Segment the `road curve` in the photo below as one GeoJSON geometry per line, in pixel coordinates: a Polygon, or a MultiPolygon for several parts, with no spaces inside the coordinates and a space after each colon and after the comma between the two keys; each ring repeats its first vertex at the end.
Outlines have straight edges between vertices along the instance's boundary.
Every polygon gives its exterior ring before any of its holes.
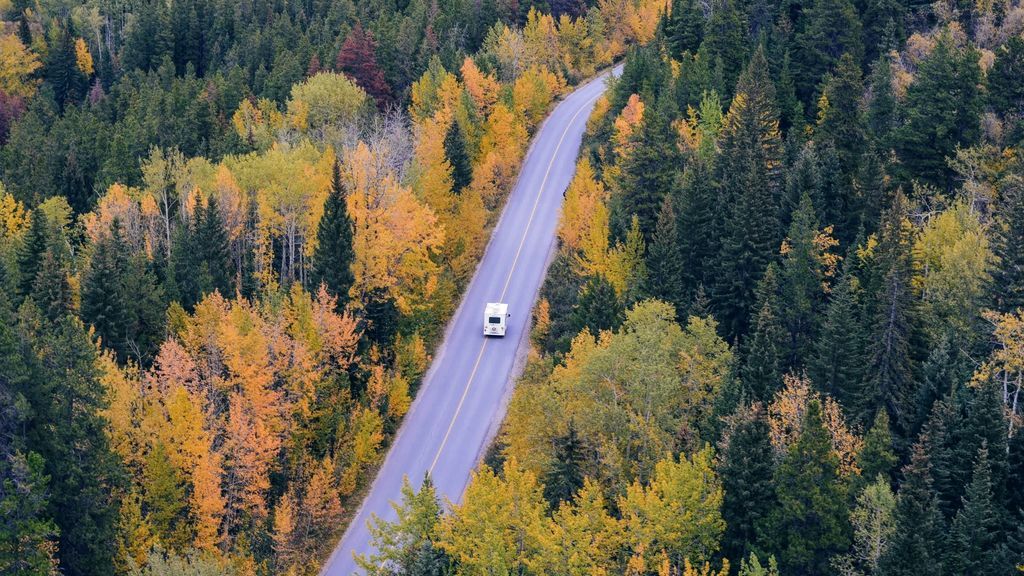
{"type": "Polygon", "coordinates": [[[358,571],[353,554],[369,554],[371,545],[366,523],[375,514],[392,522],[396,516],[389,502],[398,500],[403,477],[408,477],[416,488],[429,471],[440,499],[460,500],[471,474],[504,414],[506,401],[520,364],[516,359],[525,354],[530,314],[545,274],[553,244],[564,192],[573,177],[585,124],[596,101],[605,90],[607,75],[602,75],[574,91],[557,105],[536,134],[517,181],[481,261],[419,391],[359,511],[322,570],[322,576],[347,576],[358,571]],[[484,306],[487,302],[508,302],[510,316],[505,338],[486,338],[482,335],[484,306]]]}

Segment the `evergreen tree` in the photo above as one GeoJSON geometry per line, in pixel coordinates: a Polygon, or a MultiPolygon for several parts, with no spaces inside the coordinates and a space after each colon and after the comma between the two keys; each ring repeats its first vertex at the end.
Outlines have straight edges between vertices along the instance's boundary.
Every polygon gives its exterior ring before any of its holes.
{"type": "Polygon", "coordinates": [[[696,53],[699,48],[704,36],[704,15],[701,7],[696,0],[673,0],[666,27],[666,40],[674,58],[681,59],[684,52],[696,53]]]}
{"type": "Polygon", "coordinates": [[[22,297],[29,296],[32,292],[36,277],[43,262],[43,257],[50,243],[50,234],[49,225],[42,210],[36,209],[31,213],[30,225],[17,256],[17,261],[20,280],[20,293],[22,297]]]}
{"type": "Polygon", "coordinates": [[[168,273],[165,278],[166,291],[170,299],[177,301],[187,310],[192,310],[202,297],[202,267],[201,253],[196,249],[197,242],[195,221],[203,217],[204,207],[199,203],[195,209],[193,216],[193,224],[184,223],[178,226],[173,232],[168,269],[168,273]]]}
{"type": "Polygon", "coordinates": [[[55,29],[56,38],[47,53],[42,73],[53,89],[54,99],[61,111],[66,105],[79,103],[84,98],[87,87],[87,79],[78,67],[75,45],[76,38],[73,26],[70,19],[55,29]]]}
{"type": "MultiPolygon", "coordinates": [[[[1007,467],[1005,508],[1011,515],[1015,514],[1019,520],[1024,514],[1024,435],[1018,432],[1009,440],[1008,451],[1006,461],[1007,467]]],[[[1024,547],[1019,550],[1024,554],[1024,547]]],[[[1019,543],[1024,545],[1024,540],[1019,543]]]]}
{"type": "Polygon", "coordinates": [[[363,306],[363,318],[364,322],[363,339],[364,348],[368,349],[370,345],[375,345],[380,349],[390,345],[397,333],[400,314],[394,299],[389,295],[386,289],[379,288],[371,291],[364,297],[363,306]]]}
{"type": "Polygon", "coordinates": [[[682,259],[681,269],[684,293],[692,298],[699,286],[708,285],[713,277],[717,256],[720,250],[720,238],[717,230],[719,203],[709,162],[700,158],[695,158],[688,162],[681,179],[678,234],[682,259]]]}
{"type": "Polygon", "coordinates": [[[918,443],[914,448],[910,462],[903,470],[903,480],[897,498],[896,518],[897,526],[893,540],[882,557],[879,572],[881,576],[914,576],[920,574],[923,566],[933,574],[942,574],[942,563],[945,539],[945,525],[938,508],[937,500],[931,486],[930,465],[924,443],[918,443]]]}
{"type": "Polygon", "coordinates": [[[588,278],[581,290],[572,312],[574,335],[587,329],[595,336],[604,330],[614,330],[621,324],[624,318],[624,310],[610,282],[603,275],[596,275],[588,278]]]}
{"type": "Polygon", "coordinates": [[[48,326],[35,336],[35,348],[44,352],[40,362],[41,370],[25,394],[34,415],[26,427],[27,445],[45,460],[45,474],[50,477],[50,499],[48,511],[59,529],[58,557],[63,571],[72,576],[103,576],[113,573],[113,553],[118,505],[116,499],[122,476],[120,462],[109,446],[105,420],[99,412],[106,407],[105,388],[97,380],[95,347],[80,321],[69,316],[48,326]]]}
{"type": "Polygon", "coordinates": [[[193,250],[200,263],[200,285],[202,294],[210,294],[216,290],[226,298],[234,296],[234,285],[231,272],[233,268],[230,251],[230,244],[216,197],[212,195],[208,198],[205,210],[197,211],[195,217],[195,228],[193,250]]]}
{"type": "Polygon", "coordinates": [[[850,54],[854,65],[859,66],[863,58],[864,50],[861,37],[861,23],[855,8],[849,0],[813,0],[804,10],[801,16],[802,29],[797,32],[795,39],[797,50],[794,54],[796,58],[793,63],[795,84],[797,95],[809,110],[815,104],[817,86],[826,73],[833,69],[844,53],[850,54]]]}
{"type": "Polygon", "coordinates": [[[1024,109],[1024,58],[1024,39],[1019,36],[1012,36],[1003,43],[996,52],[996,59],[987,75],[988,101],[999,114],[1020,116],[1024,109]]]}
{"type": "Polygon", "coordinates": [[[833,397],[849,412],[857,405],[857,396],[862,379],[864,345],[858,321],[858,285],[855,276],[845,270],[832,292],[831,299],[825,311],[820,332],[809,367],[812,380],[819,389],[833,397]]]}
{"type": "Polygon", "coordinates": [[[722,544],[724,556],[732,558],[742,557],[751,552],[762,549],[768,536],[764,531],[775,502],[775,486],[773,482],[773,470],[774,456],[769,436],[770,432],[762,410],[758,407],[742,409],[738,423],[728,432],[719,465],[719,475],[723,484],[722,516],[727,524],[722,544]]]}
{"type": "Polygon", "coordinates": [[[804,105],[798,97],[792,70],[792,62],[789,49],[784,55],[776,86],[780,115],[780,127],[783,134],[799,134],[806,122],[804,105]]]}
{"type": "Polygon", "coordinates": [[[673,305],[681,317],[687,304],[683,289],[683,259],[679,244],[679,236],[677,230],[677,216],[673,204],[671,195],[666,195],[662,205],[647,256],[647,274],[645,292],[648,296],[660,299],[673,305]]]}
{"type": "Polygon", "coordinates": [[[905,4],[896,0],[861,0],[860,4],[865,6],[860,9],[863,26],[863,34],[865,50],[865,61],[872,62],[893,50],[897,50],[906,36],[905,26],[906,8],[905,4]]]}
{"type": "Polygon", "coordinates": [[[850,542],[846,487],[838,472],[839,461],[831,446],[828,432],[823,424],[821,404],[815,400],[809,404],[799,437],[787,452],[776,471],[775,478],[777,505],[771,516],[770,529],[783,572],[797,574],[829,574],[829,561],[832,555],[845,550],[850,542]]]}
{"type": "Polygon", "coordinates": [[[822,97],[819,101],[819,113],[817,134],[821,139],[829,142],[836,153],[838,164],[838,178],[829,180],[836,193],[825,195],[819,208],[824,217],[823,222],[834,227],[834,236],[846,247],[857,233],[860,222],[861,205],[854,192],[854,180],[857,175],[858,165],[866,147],[866,130],[861,109],[861,101],[864,91],[860,68],[851,55],[847,53],[840,58],[836,70],[825,79],[822,97]]]}
{"type": "Polygon", "coordinates": [[[754,332],[744,355],[744,362],[741,369],[741,376],[744,386],[754,399],[767,402],[779,388],[782,382],[782,349],[785,339],[785,332],[779,321],[779,304],[777,296],[779,285],[775,266],[770,264],[758,289],[759,312],[755,321],[754,332]]]}
{"type": "Polygon", "coordinates": [[[865,379],[857,401],[858,407],[854,412],[859,422],[865,422],[880,409],[887,409],[891,421],[897,431],[905,431],[912,412],[908,401],[914,398],[914,359],[912,355],[912,340],[915,327],[915,303],[911,288],[913,270],[907,216],[906,200],[899,194],[884,217],[877,250],[876,275],[880,282],[871,298],[872,305],[867,319],[869,323],[866,354],[865,379]]]}
{"type": "Polygon", "coordinates": [[[127,260],[127,246],[123,239],[120,224],[116,219],[109,232],[97,242],[90,266],[82,282],[82,320],[95,328],[97,337],[101,340],[104,346],[116,351],[122,362],[127,356],[127,329],[130,322],[130,300],[138,296],[129,293],[125,283],[128,271],[127,260]]]}
{"type": "Polygon", "coordinates": [[[946,31],[940,35],[933,50],[920,65],[914,81],[907,90],[904,108],[906,121],[894,134],[896,149],[905,169],[907,179],[916,179],[944,190],[951,190],[955,184],[953,171],[945,160],[954,156],[958,146],[965,147],[972,145],[980,135],[980,119],[982,100],[980,91],[981,75],[978,52],[972,47],[960,48],[956,46],[950,32],[946,31]]]}
{"type": "Polygon", "coordinates": [[[711,62],[720,61],[722,79],[726,87],[732,87],[742,68],[746,55],[745,42],[746,26],[742,14],[733,0],[715,0],[711,6],[711,15],[705,26],[702,50],[705,50],[711,62]]]}
{"type": "Polygon", "coordinates": [[[671,125],[673,118],[670,98],[663,96],[656,105],[646,108],[641,124],[634,138],[633,149],[621,162],[622,171],[618,193],[613,199],[614,215],[613,230],[623,237],[634,214],[638,218],[645,242],[650,243],[654,233],[660,209],[665,198],[674,187],[679,159],[676,137],[671,125]]]}
{"type": "Polygon", "coordinates": [[[339,309],[343,308],[349,300],[349,291],[355,279],[351,267],[355,256],[353,244],[354,232],[352,220],[348,212],[346,186],[341,176],[340,167],[336,161],[333,168],[331,187],[317,231],[317,245],[312,258],[311,282],[314,287],[324,284],[329,292],[337,298],[339,309]]]}
{"type": "Polygon", "coordinates": [[[768,68],[763,48],[758,48],[737,87],[737,93],[727,116],[722,138],[722,151],[719,163],[722,191],[720,204],[727,212],[719,260],[719,269],[714,292],[715,305],[723,330],[731,340],[746,333],[755,289],[768,264],[773,260],[781,241],[778,228],[778,205],[783,180],[781,174],[782,146],[775,103],[774,88],[768,77],[768,68]]]}
{"type": "Polygon", "coordinates": [[[893,441],[889,426],[889,420],[886,411],[879,411],[871,427],[865,437],[863,445],[857,456],[857,463],[861,470],[860,476],[861,482],[866,484],[881,476],[891,483],[894,470],[898,460],[893,450],[893,441]]]}
{"type": "Polygon", "coordinates": [[[445,136],[444,144],[445,156],[452,168],[452,192],[458,194],[472,182],[472,164],[467,151],[465,132],[459,120],[453,120],[445,136]]]}
{"type": "Polygon", "coordinates": [[[47,320],[54,321],[74,312],[73,294],[68,277],[68,271],[62,259],[52,247],[44,253],[42,264],[36,278],[31,296],[47,320]]]}
{"type": "Polygon", "coordinates": [[[785,186],[779,212],[781,223],[788,228],[792,223],[792,218],[796,214],[803,196],[808,195],[814,207],[825,205],[823,177],[821,173],[821,163],[817,150],[819,145],[813,140],[807,142],[802,146],[786,172],[785,186]]]}
{"type": "Polygon", "coordinates": [[[571,502],[584,483],[584,465],[586,457],[583,440],[579,436],[574,421],[570,419],[566,434],[554,438],[554,457],[544,476],[544,496],[555,510],[563,502],[571,502]]]}
{"type": "Polygon", "coordinates": [[[873,63],[869,81],[871,97],[867,104],[866,119],[867,127],[874,141],[884,146],[889,140],[890,135],[897,123],[897,102],[893,84],[892,65],[888,54],[883,54],[873,63]]]}
{"type": "Polygon", "coordinates": [[[449,560],[442,550],[434,546],[432,539],[441,516],[442,509],[430,477],[425,477],[419,491],[415,491],[407,478],[403,479],[401,503],[395,506],[396,521],[388,522],[376,517],[370,522],[369,531],[372,539],[374,554],[368,558],[361,555],[356,557],[356,563],[370,576],[389,576],[396,573],[411,576],[440,576],[448,573],[449,560]]]}
{"type": "Polygon", "coordinates": [[[809,195],[805,193],[792,219],[785,245],[779,286],[780,302],[779,308],[780,320],[786,334],[784,347],[782,351],[782,370],[787,371],[802,369],[812,352],[812,347],[818,332],[818,318],[823,296],[823,285],[826,280],[817,242],[818,228],[816,215],[809,195]]]}
{"type": "Polygon", "coordinates": [[[989,293],[993,308],[1002,313],[1013,312],[1024,307],[1024,177],[1012,174],[1004,181],[996,211],[997,219],[994,228],[994,251],[999,260],[999,265],[993,269],[989,293]]]}
{"type": "Polygon", "coordinates": [[[993,507],[992,481],[987,448],[983,446],[978,452],[972,479],[963,499],[963,505],[953,521],[950,534],[950,544],[945,564],[947,574],[958,576],[998,576],[1006,573],[1005,567],[999,566],[1000,557],[996,552],[999,546],[997,517],[993,507]]]}
{"type": "Polygon", "coordinates": [[[17,575],[51,574],[56,535],[56,527],[46,514],[49,482],[42,457],[38,453],[27,451],[24,425],[31,417],[22,394],[32,381],[32,369],[23,354],[22,346],[13,328],[13,316],[5,293],[0,293],[0,509],[3,513],[0,517],[0,573],[17,575]]]}
{"type": "MultiPolygon", "coordinates": [[[[886,169],[873,144],[862,157],[855,184],[862,208],[858,228],[861,233],[873,232],[880,222],[882,209],[891,203],[887,187],[886,169]]],[[[859,242],[853,242],[849,246],[856,246],[859,242]]]]}

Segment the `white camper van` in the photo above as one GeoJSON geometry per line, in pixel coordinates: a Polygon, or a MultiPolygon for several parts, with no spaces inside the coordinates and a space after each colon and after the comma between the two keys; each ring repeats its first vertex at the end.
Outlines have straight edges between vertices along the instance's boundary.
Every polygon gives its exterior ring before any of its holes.
{"type": "Polygon", "coordinates": [[[484,314],[484,336],[505,336],[507,324],[506,321],[509,316],[507,311],[508,305],[504,303],[487,303],[484,314]]]}

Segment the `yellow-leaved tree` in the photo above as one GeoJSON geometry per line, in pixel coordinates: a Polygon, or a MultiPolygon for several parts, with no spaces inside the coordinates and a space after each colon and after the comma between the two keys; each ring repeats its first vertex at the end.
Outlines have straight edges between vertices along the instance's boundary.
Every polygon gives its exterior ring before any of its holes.
{"type": "Polygon", "coordinates": [[[36,93],[40,80],[32,76],[42,65],[35,53],[25,47],[18,37],[13,34],[0,35],[0,90],[9,95],[28,99],[36,93]]]}
{"type": "Polygon", "coordinates": [[[714,470],[712,448],[706,447],[690,456],[668,457],[658,462],[650,482],[646,487],[636,481],[628,487],[625,496],[619,498],[619,508],[622,512],[626,537],[634,554],[644,558],[646,565],[656,565],[658,555],[664,554],[673,567],[682,568],[688,560],[702,564],[717,552],[720,538],[726,526],[721,513],[723,490],[714,470]]]}
{"type": "Polygon", "coordinates": [[[500,476],[485,466],[474,473],[466,490],[462,504],[453,506],[451,513],[443,518],[437,530],[436,543],[459,563],[461,574],[479,576],[533,572],[540,566],[544,544],[550,537],[542,488],[535,474],[520,467],[514,459],[508,459],[500,476]]]}

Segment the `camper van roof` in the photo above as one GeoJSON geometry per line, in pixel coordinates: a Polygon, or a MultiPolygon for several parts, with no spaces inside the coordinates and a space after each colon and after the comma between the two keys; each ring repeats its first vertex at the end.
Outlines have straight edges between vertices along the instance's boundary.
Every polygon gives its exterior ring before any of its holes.
{"type": "Polygon", "coordinates": [[[507,313],[507,309],[508,305],[505,303],[487,303],[485,310],[485,315],[503,315],[507,313]]]}

